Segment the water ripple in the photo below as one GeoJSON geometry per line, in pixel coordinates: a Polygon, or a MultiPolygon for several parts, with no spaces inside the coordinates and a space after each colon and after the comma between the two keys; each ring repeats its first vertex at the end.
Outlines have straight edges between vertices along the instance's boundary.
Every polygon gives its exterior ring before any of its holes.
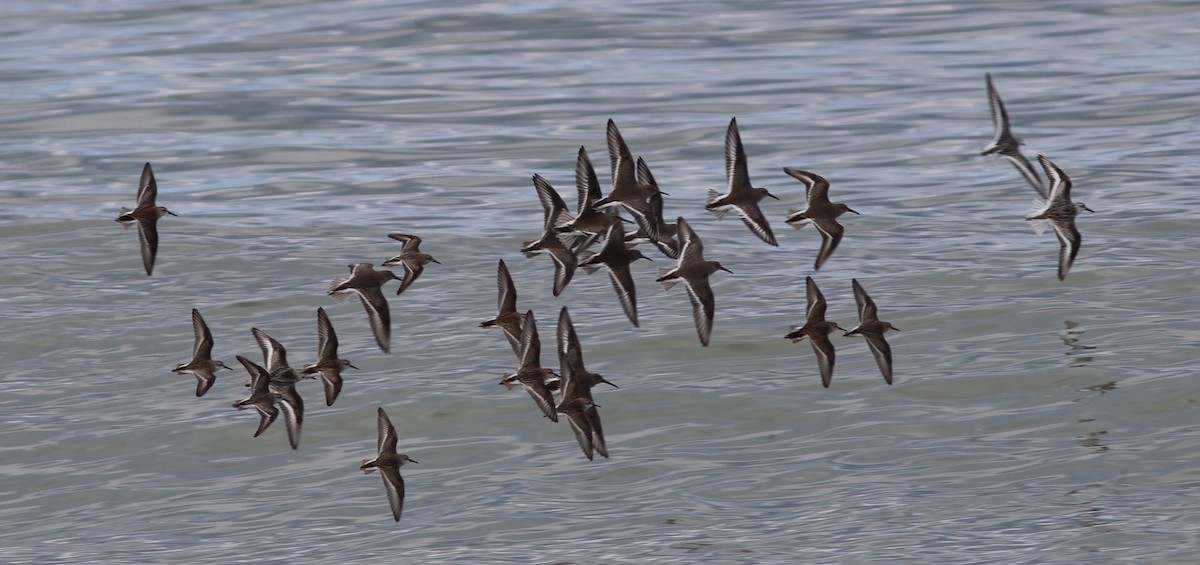
{"type": "Polygon", "coordinates": [[[1076,563],[1096,560],[1187,561],[1196,542],[1194,382],[1196,224],[1195,93],[1200,85],[1186,3],[1140,5],[1063,1],[1031,6],[855,1],[834,6],[653,0],[594,7],[553,1],[449,10],[441,2],[148,2],[113,0],[71,7],[19,1],[7,6],[0,75],[12,87],[1,109],[0,292],[2,344],[0,560],[13,563],[372,559],[533,563],[621,562],[831,562],[1076,563]],[[571,198],[575,151],[585,145],[604,179],[604,122],[611,117],[669,194],[667,215],[685,215],[706,241],[706,253],[734,270],[713,280],[718,312],[711,348],[698,347],[686,299],[653,284],[654,264],[634,265],[642,327],[629,326],[604,275],[578,275],[561,297],[550,296],[551,262],[516,251],[541,230],[542,215],[529,179],[539,172],[571,198]],[[566,424],[548,424],[524,394],[495,384],[516,362],[502,336],[476,327],[495,311],[495,261],[509,264],[524,308],[535,308],[550,342],[552,313],[569,304],[590,364],[622,388],[597,392],[613,459],[584,460],[566,424]],[[257,416],[231,408],[246,392],[242,370],[224,371],[208,396],[196,399],[191,377],[169,372],[191,352],[190,308],[202,310],[214,333],[216,358],[260,354],[248,330],[260,326],[285,343],[296,365],[315,355],[314,309],[327,309],[354,364],[336,406],[324,407],[316,382],[299,385],[309,404],[300,450],[290,450],[280,423],[253,439],[257,416]],[[1084,246],[1067,282],[1055,280],[1056,240],[1023,220],[1033,195],[1008,164],[976,155],[991,133],[982,74],[992,71],[1028,155],[1047,154],[1070,172],[1077,197],[1098,211],[1079,218],[1084,246]],[[829,317],[844,326],[857,318],[848,278],[864,283],[895,331],[896,385],[885,386],[863,340],[833,335],[838,354],[833,386],[823,390],[810,346],[781,338],[803,316],[805,275],[814,275],[829,300],[829,317]],[[392,296],[393,352],[380,354],[357,300],[339,304],[323,294],[350,262],[381,262],[397,252],[391,231],[417,232],[438,261],[403,297],[392,296]],[[782,198],[764,205],[781,247],[762,246],[736,219],[719,222],[701,209],[706,189],[724,187],[722,138],[730,116],[738,116],[754,182],[782,198]],[[810,269],[820,238],[781,223],[804,195],[782,166],[811,168],[831,179],[833,197],[856,207],[841,248],[818,274],[810,269]],[[111,221],[134,197],[139,167],[154,163],[162,203],[181,215],[160,221],[160,250],[153,279],[142,274],[136,234],[111,221]],[[388,409],[405,451],[422,463],[404,467],[408,491],[404,520],[392,522],[380,479],[356,469],[375,450],[375,407],[388,409]]]}

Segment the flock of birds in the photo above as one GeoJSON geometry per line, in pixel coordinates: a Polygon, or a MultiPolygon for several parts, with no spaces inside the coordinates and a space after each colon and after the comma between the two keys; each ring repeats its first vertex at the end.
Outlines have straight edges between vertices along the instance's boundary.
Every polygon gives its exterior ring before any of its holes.
{"type": "MultiPolygon", "coordinates": [[[[683,216],[670,223],[663,219],[663,193],[643,158],[635,159],[613,121],[607,121],[607,143],[611,164],[612,189],[604,195],[585,148],[579,148],[575,172],[578,203],[573,214],[551,184],[535,173],[532,180],[545,214],[541,237],[524,243],[521,251],[528,257],[546,253],[554,262],[553,294],[558,297],[580,267],[589,274],[605,267],[622,309],[634,327],[638,325],[636,291],[629,264],[646,257],[636,245],[650,243],[663,255],[676,261],[675,267],[661,267],[655,280],[668,290],[682,282],[688,293],[699,342],[709,345],[716,303],[708,278],[718,271],[731,272],[719,262],[706,260],[702,241],[683,216]],[[627,234],[626,223],[634,223],[637,229],[627,234]]],[[[591,461],[596,453],[607,458],[608,451],[592,388],[601,383],[617,387],[584,365],[581,343],[566,306],[560,310],[556,328],[557,372],[541,366],[541,346],[534,311],[518,312],[516,287],[503,259],[497,266],[498,307],[495,317],[479,325],[501,329],[517,358],[518,368],[499,382],[508,388],[523,386],[545,417],[555,423],[564,414],[584,455],[591,461]]],[[[327,405],[332,406],[343,387],[342,371],[357,366],[338,356],[338,338],[324,307],[317,310],[318,355],[316,362],[297,370],[288,364],[285,347],[258,327],[250,330],[263,355],[263,366],[242,355],[235,356],[248,373],[249,397],[232,404],[239,410],[254,408],[261,417],[254,438],[259,436],[283,413],[290,447],[298,449],[305,408],[295,384],[306,378],[321,378],[327,405]]],[[[1088,206],[1070,200],[1071,180],[1047,157],[1037,156],[1051,185],[1048,190],[1011,132],[1008,114],[988,74],[987,89],[996,134],[981,154],[1005,157],[1044,199],[1044,205],[1027,219],[1052,226],[1060,242],[1058,279],[1064,279],[1075,258],[1082,239],[1074,224],[1077,213],[1088,206]]],[[[879,319],[876,305],[858,280],[851,279],[860,324],[849,331],[825,319],[826,301],[812,276],[806,277],[806,320],[783,337],[796,342],[807,336],[817,359],[823,386],[830,387],[836,357],[829,335],[836,330],[864,337],[886,383],[893,383],[892,352],[883,334],[899,328],[879,319]]],[[[340,301],[354,293],[360,298],[379,349],[390,351],[391,327],[389,306],[381,287],[393,279],[400,281],[397,296],[412,286],[429,263],[441,263],[420,249],[421,237],[394,232],[388,236],[404,244],[400,253],[381,264],[403,268],[403,277],[365,262],[349,265],[350,277],[334,280],[327,293],[340,301]]],[[[720,219],[733,210],[754,235],[771,246],[779,245],[759,202],[777,196],[752,185],[737,122],[732,118],[725,135],[726,193],[710,190],[705,208],[720,219]]],[[[788,167],[783,172],[804,184],[806,208],[788,211],[785,223],[799,229],[811,223],[823,238],[813,266],[815,272],[829,260],[843,238],[844,228],[836,219],[846,212],[858,214],[846,204],[829,201],[829,182],[816,173],[788,167]]],[[[157,185],[149,162],[141,174],[135,209],[123,208],[116,221],[137,227],[145,272],[151,275],[158,247],[157,221],[172,211],[156,205],[157,185]]],[[[362,461],[361,471],[380,470],[395,521],[399,521],[404,501],[404,482],[398,468],[415,460],[396,452],[398,436],[383,407],[378,408],[376,458],[362,461]]],[[[197,398],[212,388],[218,370],[232,368],[212,358],[213,337],[200,311],[192,309],[194,344],[191,361],[177,365],[173,372],[194,374],[197,398]]]]}

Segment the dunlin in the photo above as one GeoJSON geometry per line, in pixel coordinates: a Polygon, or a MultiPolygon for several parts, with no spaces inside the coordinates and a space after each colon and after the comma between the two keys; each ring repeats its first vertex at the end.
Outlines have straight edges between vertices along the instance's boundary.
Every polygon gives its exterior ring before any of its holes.
{"type": "Polygon", "coordinates": [[[590,275],[602,265],[607,265],[611,281],[623,310],[634,326],[638,326],[636,291],[630,270],[630,264],[637,259],[652,260],[636,249],[631,249],[625,241],[624,229],[621,223],[617,223],[609,228],[604,246],[600,252],[592,255],[580,264],[590,275]]]}
{"type": "Polygon", "coordinates": [[[534,174],[532,178],[539,201],[543,208],[543,215],[544,219],[543,226],[546,231],[558,232],[557,228],[571,223],[574,219],[561,196],[553,186],[543,177],[539,174],[534,174]]]}
{"type": "Polygon", "coordinates": [[[387,236],[404,244],[401,253],[383,262],[380,266],[391,266],[402,265],[405,275],[396,294],[399,295],[412,284],[422,274],[425,265],[431,262],[441,264],[430,255],[420,251],[419,247],[422,241],[420,237],[410,234],[392,233],[387,236]]]}
{"type": "Polygon", "coordinates": [[[856,300],[860,324],[856,327],[844,333],[845,336],[862,335],[866,340],[869,348],[875,358],[882,375],[887,384],[891,385],[893,381],[893,366],[891,348],[883,335],[889,330],[900,330],[889,323],[878,318],[876,304],[857,280],[852,278],[853,292],[856,300]]]}
{"type": "Polygon", "coordinates": [[[714,295],[708,280],[711,274],[719,270],[733,273],[718,262],[705,260],[703,256],[703,245],[700,239],[684,218],[678,217],[677,222],[682,246],[676,268],[660,268],[659,276],[655,281],[662,284],[667,291],[681,281],[685,284],[692,307],[693,316],[700,341],[703,346],[708,346],[713,323],[715,304],[714,295]]]}
{"type": "Polygon", "coordinates": [[[595,448],[595,434],[593,430],[589,413],[595,413],[596,405],[589,397],[577,395],[568,395],[564,393],[563,399],[556,408],[556,412],[566,415],[571,428],[584,454],[589,460],[593,460],[595,448]]]}
{"type": "Polygon", "coordinates": [[[131,209],[123,207],[116,220],[127,227],[132,223],[137,222],[141,253],[146,274],[151,275],[156,257],[159,239],[157,229],[157,222],[164,215],[168,214],[178,216],[166,208],[156,205],[157,185],[150,163],[147,162],[144,166],[140,179],[135,208],[131,209]]]}
{"type": "Polygon", "coordinates": [[[295,417],[297,428],[296,438],[298,442],[299,426],[303,424],[304,406],[302,399],[295,388],[295,383],[302,378],[300,372],[289,366],[286,357],[286,351],[282,344],[258,328],[252,328],[251,331],[263,354],[266,372],[268,373],[270,390],[279,396],[280,402],[289,406],[295,417]]]}
{"type": "Polygon", "coordinates": [[[583,361],[581,345],[565,305],[560,311],[557,329],[557,340],[562,386],[562,401],[556,410],[567,415],[578,442],[586,457],[591,461],[594,451],[604,457],[609,457],[599,414],[591,393],[591,388],[602,382],[616,388],[617,386],[596,373],[588,371],[583,361]]]}
{"type": "Polygon", "coordinates": [[[289,441],[293,449],[298,449],[300,430],[300,423],[291,406],[285,402],[277,402],[277,396],[270,388],[270,376],[265,369],[245,357],[238,355],[237,359],[246,369],[250,375],[251,381],[251,393],[249,397],[232,405],[236,408],[242,410],[253,407],[260,413],[260,424],[253,437],[257,437],[263,433],[277,417],[281,409],[284,414],[289,441]]]}
{"type": "Polygon", "coordinates": [[[843,237],[844,229],[835,219],[846,212],[859,214],[844,203],[832,203],[828,198],[829,184],[824,178],[817,174],[785,166],[784,172],[803,183],[806,188],[806,200],[807,206],[803,211],[789,210],[786,222],[798,230],[811,221],[822,236],[822,244],[814,265],[814,270],[818,270],[832,254],[843,237]]]}
{"type": "Polygon", "coordinates": [[[550,183],[536,173],[533,177],[533,182],[544,210],[544,228],[540,239],[526,242],[521,250],[529,258],[541,252],[548,253],[555,265],[553,295],[558,296],[571,280],[577,267],[577,257],[560,239],[557,227],[570,221],[570,216],[563,201],[550,183]]]}
{"type": "Polygon", "coordinates": [[[215,372],[222,368],[233,369],[228,367],[221,361],[212,359],[211,354],[213,343],[213,339],[210,331],[198,310],[193,307],[192,312],[192,324],[194,336],[194,345],[192,359],[187,364],[178,364],[173,371],[177,373],[191,373],[197,378],[196,396],[201,397],[209,390],[216,380],[215,372]]]}
{"type": "Polygon", "coordinates": [[[605,233],[613,222],[622,221],[612,208],[601,210],[595,208],[593,203],[603,198],[596,173],[584,147],[581,146],[578,153],[575,174],[578,197],[578,203],[575,217],[556,228],[559,233],[576,241],[567,244],[577,253],[584,250],[605,233]]]}
{"type": "Polygon", "coordinates": [[[635,245],[644,241],[648,241],[657,247],[664,256],[675,259],[679,256],[678,228],[675,223],[666,223],[663,219],[663,200],[661,194],[655,194],[650,196],[647,203],[650,211],[648,218],[658,226],[658,237],[652,241],[649,237],[648,232],[643,225],[636,231],[627,235],[625,240],[631,245],[635,245]]]}
{"type": "Polygon", "coordinates": [[[1038,154],[1038,160],[1044,168],[1047,178],[1051,181],[1050,196],[1041,209],[1026,218],[1028,220],[1047,220],[1053,228],[1060,242],[1060,249],[1058,265],[1058,279],[1064,280],[1077,255],[1081,245],[1082,237],[1076,226],[1075,219],[1080,210],[1093,211],[1081,202],[1072,202],[1070,195],[1072,183],[1069,177],[1056,165],[1046,157],[1038,154]]]}
{"type": "Polygon", "coordinates": [[[835,359],[835,353],[834,348],[828,336],[835,330],[848,331],[833,322],[825,320],[826,301],[812,277],[808,276],[806,280],[807,309],[806,320],[804,326],[793,326],[791,332],[784,337],[796,343],[806,336],[810,338],[810,342],[817,358],[823,386],[827,389],[831,383],[835,359]]]}
{"type": "Polygon", "coordinates": [[[395,521],[399,522],[402,512],[405,493],[405,487],[403,479],[399,472],[400,467],[407,463],[419,463],[404,454],[395,453],[398,437],[394,427],[384,411],[380,406],[377,417],[377,457],[371,460],[364,460],[360,468],[365,474],[369,474],[376,469],[380,471],[393,515],[395,521]]]}
{"type": "Polygon", "coordinates": [[[340,373],[347,367],[357,369],[349,360],[338,358],[338,340],[332,324],[323,308],[318,308],[317,314],[318,324],[318,359],[316,363],[303,368],[300,374],[310,376],[319,374],[323,384],[327,406],[332,406],[343,386],[343,380],[340,373]]]}
{"type": "Polygon", "coordinates": [[[263,355],[265,370],[271,375],[272,381],[288,381],[295,382],[300,378],[299,373],[289,366],[286,356],[286,350],[282,344],[260,329],[252,327],[251,331],[263,355]]]}
{"type": "Polygon", "coordinates": [[[540,351],[541,347],[533,311],[529,309],[524,317],[521,344],[520,365],[516,372],[505,376],[499,384],[510,386],[518,383],[524,386],[526,390],[545,416],[555,423],[558,419],[552,395],[546,384],[547,380],[556,375],[551,371],[540,366],[540,351]]]}
{"type": "Polygon", "coordinates": [[[390,270],[382,270],[376,271],[370,262],[348,265],[352,275],[346,279],[334,279],[328,294],[340,301],[344,300],[347,292],[352,291],[357,293],[365,309],[377,343],[381,350],[387,354],[390,350],[390,310],[381,289],[383,284],[398,277],[390,270]]]}
{"type": "Polygon", "coordinates": [[[766,197],[777,198],[765,189],[752,186],[748,172],[747,159],[735,117],[728,126],[725,142],[725,160],[728,192],[724,195],[710,188],[706,209],[714,213],[719,220],[730,210],[737,210],[742,221],[761,240],[773,246],[778,246],[776,239],[766,218],[759,207],[759,202],[766,197]]]}
{"type": "MultiPolygon", "coordinates": [[[[614,122],[611,118],[607,123],[607,144],[611,162],[612,188],[608,196],[594,203],[596,209],[619,204],[635,216],[645,221],[649,213],[645,200],[652,194],[659,191],[658,187],[638,179],[637,166],[630,150],[614,122]]],[[[657,238],[657,234],[652,231],[649,234],[652,240],[657,238]]],[[[651,222],[647,226],[652,230],[657,229],[651,222]]]]}
{"type": "MultiPolygon", "coordinates": [[[[663,218],[663,200],[661,192],[655,191],[647,199],[648,214],[644,217],[637,217],[639,228],[635,233],[626,236],[626,241],[632,245],[644,241],[649,241],[654,245],[666,256],[673,259],[678,258],[679,244],[676,239],[678,232],[677,224],[671,223],[666,223],[663,218]],[[657,233],[656,238],[651,238],[650,233],[657,233]]],[[[639,157],[638,164],[638,175],[642,182],[657,187],[657,183],[648,167],[639,157]]]]}
{"type": "Polygon", "coordinates": [[[605,379],[602,375],[588,371],[583,362],[582,355],[572,358],[568,354],[572,349],[582,351],[581,345],[566,306],[562,306],[557,327],[557,343],[560,366],[560,370],[564,373],[563,380],[569,382],[563,387],[564,391],[575,385],[589,390],[598,384],[603,383],[616,388],[620,387],[605,379]]]}
{"type": "Polygon", "coordinates": [[[980,154],[984,156],[999,155],[1008,160],[1024,178],[1030,186],[1044,198],[1047,198],[1047,191],[1041,179],[1030,162],[1020,151],[1021,140],[1015,137],[1011,131],[1008,114],[993,84],[991,76],[989,72],[986,76],[988,95],[994,129],[994,137],[984,148],[980,154]]]}
{"type": "Polygon", "coordinates": [[[511,346],[515,354],[520,355],[520,342],[522,333],[521,324],[521,316],[516,309],[517,293],[513,281],[504,261],[499,259],[497,271],[498,302],[496,315],[493,319],[482,322],[479,327],[496,327],[501,329],[511,346]]]}

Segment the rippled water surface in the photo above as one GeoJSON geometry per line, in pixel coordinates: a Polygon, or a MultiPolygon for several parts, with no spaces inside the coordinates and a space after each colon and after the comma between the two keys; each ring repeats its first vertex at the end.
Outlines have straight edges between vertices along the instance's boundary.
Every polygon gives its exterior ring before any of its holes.
{"type": "Polygon", "coordinates": [[[15,0],[0,7],[0,336],[0,562],[452,561],[569,563],[644,562],[1012,563],[1191,562],[1200,530],[1196,264],[1199,260],[1197,4],[843,2],[821,8],[806,3],[641,1],[591,6],[552,1],[519,3],[227,1],[201,2],[101,1],[62,3],[15,0]],[[529,178],[540,172],[572,202],[575,152],[586,145],[607,188],[604,127],[611,117],[667,193],[667,217],[687,216],[714,258],[734,272],[714,275],[718,314],[711,347],[698,345],[684,290],[663,291],[652,280],[666,258],[634,264],[642,325],[634,329],[621,313],[605,275],[579,273],[561,297],[552,297],[550,260],[522,257],[517,249],[540,232],[541,211],[529,178]],[[621,387],[597,389],[612,459],[588,462],[565,424],[546,423],[525,394],[495,385],[516,363],[501,334],[476,327],[494,313],[496,260],[509,263],[524,309],[533,308],[549,343],[559,307],[569,304],[590,366],[621,387]],[[259,355],[249,329],[260,327],[287,345],[294,365],[313,361],[318,306],[326,307],[355,365],[335,406],[325,407],[315,381],[300,384],[309,408],[299,451],[289,450],[281,421],[255,439],[256,416],[229,406],[246,395],[241,369],[225,372],[203,399],[171,368],[191,355],[190,308],[200,308],[215,335],[217,359],[259,355]],[[977,154],[992,132],[983,79],[991,71],[1029,155],[1048,154],[1075,179],[1074,197],[1097,211],[1079,218],[1084,247],[1066,282],[1055,280],[1057,241],[1024,222],[1034,195],[1009,164],[977,154]],[[850,278],[860,279],[895,326],[896,384],[885,385],[862,339],[832,337],[839,355],[832,388],[822,389],[811,347],[780,338],[803,316],[806,275],[814,275],[829,300],[829,318],[848,328],[856,322],[850,278]],[[323,293],[349,262],[380,262],[399,251],[387,232],[417,232],[438,263],[392,304],[393,353],[378,351],[357,301],[338,304],[323,293]],[[707,189],[724,186],[722,138],[737,116],[754,180],[783,199],[763,201],[781,246],[763,245],[736,219],[718,220],[703,210],[707,189]],[[780,172],[784,165],[810,169],[830,178],[834,198],[855,207],[838,253],[816,274],[817,232],[786,229],[786,210],[802,205],[804,187],[780,172]],[[404,518],[393,523],[379,478],[356,470],[374,452],[376,407],[388,409],[411,464],[404,518]],[[145,161],[155,166],[165,217],[154,277],[143,273],[135,234],[112,221],[129,204],[145,161]]]}

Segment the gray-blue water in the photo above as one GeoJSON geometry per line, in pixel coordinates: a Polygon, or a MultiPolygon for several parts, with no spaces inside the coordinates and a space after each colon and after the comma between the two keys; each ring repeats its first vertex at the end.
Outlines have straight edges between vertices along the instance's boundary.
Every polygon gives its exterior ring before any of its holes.
{"type": "Polygon", "coordinates": [[[15,1],[0,6],[0,388],[0,562],[330,562],[1029,563],[1194,562],[1200,526],[1196,265],[1200,257],[1198,7],[1197,2],[842,3],[640,1],[587,6],[572,2],[15,1]],[[517,252],[543,221],[529,176],[540,172],[572,202],[575,150],[586,145],[607,188],[604,124],[611,117],[669,194],[666,215],[687,217],[714,258],[734,271],[713,276],[718,314],[710,348],[699,346],[683,288],[665,292],[652,281],[665,258],[634,264],[642,325],[629,325],[604,274],[578,275],[560,298],[551,297],[551,262],[517,252]],[[495,312],[495,263],[502,257],[514,272],[522,309],[534,308],[548,342],[559,307],[569,304],[590,366],[621,387],[596,389],[612,458],[587,462],[566,425],[545,422],[525,393],[496,386],[516,360],[500,333],[476,327],[495,312]],[[281,421],[253,439],[257,417],[230,407],[245,395],[243,370],[224,371],[210,393],[197,400],[192,377],[169,372],[191,353],[190,308],[200,308],[214,332],[217,359],[259,355],[249,328],[261,327],[286,345],[294,365],[313,361],[318,306],[328,309],[354,370],[334,407],[325,407],[315,380],[300,384],[309,406],[299,451],[289,450],[281,421]],[[1028,155],[1049,155],[1074,178],[1074,197],[1097,211],[1079,218],[1084,248],[1065,283],[1054,278],[1058,242],[1025,222],[1034,194],[1010,165],[977,154],[992,133],[983,73],[992,72],[1028,155]],[[850,278],[860,279],[895,326],[896,385],[885,385],[862,339],[833,336],[838,355],[832,389],[822,389],[811,347],[781,339],[804,316],[804,276],[813,274],[829,299],[829,318],[847,327],[856,323],[850,278]],[[393,354],[378,351],[357,300],[338,305],[324,291],[352,262],[380,262],[400,249],[387,232],[419,233],[439,261],[392,304],[393,354]],[[707,189],[724,187],[723,137],[733,116],[738,117],[753,180],[783,199],[763,201],[781,246],[765,246],[734,218],[718,221],[703,209],[707,189]],[[782,224],[805,193],[783,166],[819,171],[861,216],[843,216],[847,236],[831,260],[814,274],[818,235],[782,224]],[[375,411],[386,408],[410,457],[404,518],[393,523],[380,479],[356,469],[375,449],[375,411]],[[159,203],[180,215],[162,219],[155,276],[143,274],[135,232],[112,221],[134,199],[139,171],[148,160],[158,173],[159,203]]]}

